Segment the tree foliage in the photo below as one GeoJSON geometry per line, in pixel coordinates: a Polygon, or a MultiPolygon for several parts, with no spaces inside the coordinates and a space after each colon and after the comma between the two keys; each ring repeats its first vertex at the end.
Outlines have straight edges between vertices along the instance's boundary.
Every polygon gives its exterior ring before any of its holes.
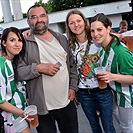
{"type": "Polygon", "coordinates": [[[48,13],[59,11],[70,9],[83,7],[88,6],[101,4],[113,2],[118,1],[123,1],[121,0],[48,0],[48,2],[46,3],[41,2],[44,0],[39,0],[39,2],[35,2],[35,5],[39,4],[40,5],[44,6],[48,13]]]}
{"type": "Polygon", "coordinates": [[[49,13],[52,12],[60,11],[74,8],[78,8],[88,6],[101,4],[106,3],[118,1],[122,1],[120,0],[49,0],[45,6],[46,9],[49,13]]]}
{"type": "Polygon", "coordinates": [[[39,0],[39,2],[35,2],[35,5],[40,5],[45,6],[45,3],[44,5],[43,0],[39,0]]]}

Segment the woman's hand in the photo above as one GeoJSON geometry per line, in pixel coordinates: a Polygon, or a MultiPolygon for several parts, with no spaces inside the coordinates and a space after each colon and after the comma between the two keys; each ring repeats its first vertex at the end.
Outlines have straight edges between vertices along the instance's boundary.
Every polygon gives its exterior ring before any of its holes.
{"type": "Polygon", "coordinates": [[[104,80],[107,84],[108,83],[112,81],[114,81],[114,74],[109,72],[100,72],[102,73],[98,73],[98,77],[100,80],[104,80]]]}
{"type": "Polygon", "coordinates": [[[27,114],[24,112],[23,112],[21,117],[25,118],[26,121],[30,123],[33,119],[34,121],[34,118],[32,117],[29,118],[28,115],[29,114],[27,114]]]}
{"type": "Polygon", "coordinates": [[[110,72],[102,72],[98,74],[98,78],[100,78],[100,80],[104,80],[107,84],[108,83],[112,81],[115,81],[119,83],[126,84],[133,84],[133,76],[131,75],[116,74],[114,74],[110,72]]]}

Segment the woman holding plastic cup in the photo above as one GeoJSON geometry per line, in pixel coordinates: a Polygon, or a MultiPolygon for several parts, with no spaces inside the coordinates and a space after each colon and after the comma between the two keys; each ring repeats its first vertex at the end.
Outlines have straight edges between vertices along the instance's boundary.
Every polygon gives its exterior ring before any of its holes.
{"type": "Polygon", "coordinates": [[[93,133],[102,133],[101,123],[100,125],[98,114],[97,116],[96,110],[100,111],[101,120],[103,129],[105,133],[116,133],[115,129],[113,125],[112,112],[113,98],[111,89],[109,89],[105,87],[100,88],[100,86],[98,86],[98,82],[94,72],[95,69],[98,65],[99,55],[98,57],[98,52],[101,46],[94,43],[91,38],[90,32],[90,28],[84,15],[78,10],[72,10],[67,14],[66,21],[66,31],[67,35],[73,55],[75,59],[77,68],[79,75],[79,82],[78,87],[79,89],[78,94],[78,98],[85,114],[87,118],[88,119],[93,133]]]}
{"type": "Polygon", "coordinates": [[[103,80],[107,83],[109,83],[109,85],[114,91],[115,100],[114,105],[114,114],[116,118],[116,119],[120,125],[121,132],[124,133],[132,133],[133,131],[133,101],[133,58],[131,53],[128,49],[123,43],[119,42],[119,39],[115,36],[110,33],[112,24],[110,20],[107,17],[107,16],[101,13],[102,14],[98,14],[92,18],[90,22],[91,30],[91,35],[94,41],[98,44],[102,44],[103,47],[101,48],[99,52],[100,58],[100,65],[104,67],[106,67],[106,72],[102,72],[98,74],[98,79],[103,80]]]}
{"type": "MultiPolygon", "coordinates": [[[[2,52],[0,58],[0,112],[4,118],[4,124],[5,132],[8,133],[17,133],[15,132],[24,133],[31,133],[30,129],[27,122],[24,119],[21,123],[21,121],[26,115],[23,110],[24,110],[27,105],[26,98],[26,94],[25,83],[23,82],[21,83],[16,81],[14,75],[14,71],[13,71],[16,67],[18,62],[18,58],[21,58],[23,61],[23,55],[25,51],[25,41],[22,34],[21,33],[18,29],[14,27],[12,27],[5,29],[3,32],[1,42],[2,52]]],[[[26,119],[29,120],[30,122],[30,119],[26,119]]]]}

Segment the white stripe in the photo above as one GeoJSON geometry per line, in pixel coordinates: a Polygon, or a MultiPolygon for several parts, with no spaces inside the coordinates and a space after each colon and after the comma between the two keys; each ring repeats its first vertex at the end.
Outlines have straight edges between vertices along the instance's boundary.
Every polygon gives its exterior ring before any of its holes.
{"type": "MultiPolygon", "coordinates": [[[[9,82],[9,79],[7,83],[8,92],[6,97],[7,101],[11,99],[12,95],[12,89],[10,85],[10,81],[14,80],[14,76],[12,80],[11,78],[9,82]]],[[[12,73],[13,76],[14,74],[13,68],[11,62],[12,61],[6,60],[5,64],[6,62],[9,67],[12,73]]],[[[5,68],[5,72],[8,78],[8,71],[6,67],[5,68]]]]}
{"type": "Polygon", "coordinates": [[[15,93],[13,97],[16,105],[18,108],[22,108],[22,102],[18,94],[19,93],[15,93]]]}
{"type": "Polygon", "coordinates": [[[112,48],[111,49],[106,63],[106,67],[105,65],[107,71],[110,72],[111,72],[111,68],[113,57],[114,59],[114,54],[115,54],[112,48]]]}

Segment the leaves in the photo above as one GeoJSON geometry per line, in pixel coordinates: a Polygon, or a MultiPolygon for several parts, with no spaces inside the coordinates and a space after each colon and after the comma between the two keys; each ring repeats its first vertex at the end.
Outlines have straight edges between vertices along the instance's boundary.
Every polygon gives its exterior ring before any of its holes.
{"type": "Polygon", "coordinates": [[[70,9],[83,7],[88,6],[102,4],[111,2],[120,1],[122,0],[50,0],[46,3],[43,3],[42,0],[39,0],[39,2],[35,2],[35,4],[39,4],[43,6],[44,6],[48,13],[59,11],[70,9]]]}

